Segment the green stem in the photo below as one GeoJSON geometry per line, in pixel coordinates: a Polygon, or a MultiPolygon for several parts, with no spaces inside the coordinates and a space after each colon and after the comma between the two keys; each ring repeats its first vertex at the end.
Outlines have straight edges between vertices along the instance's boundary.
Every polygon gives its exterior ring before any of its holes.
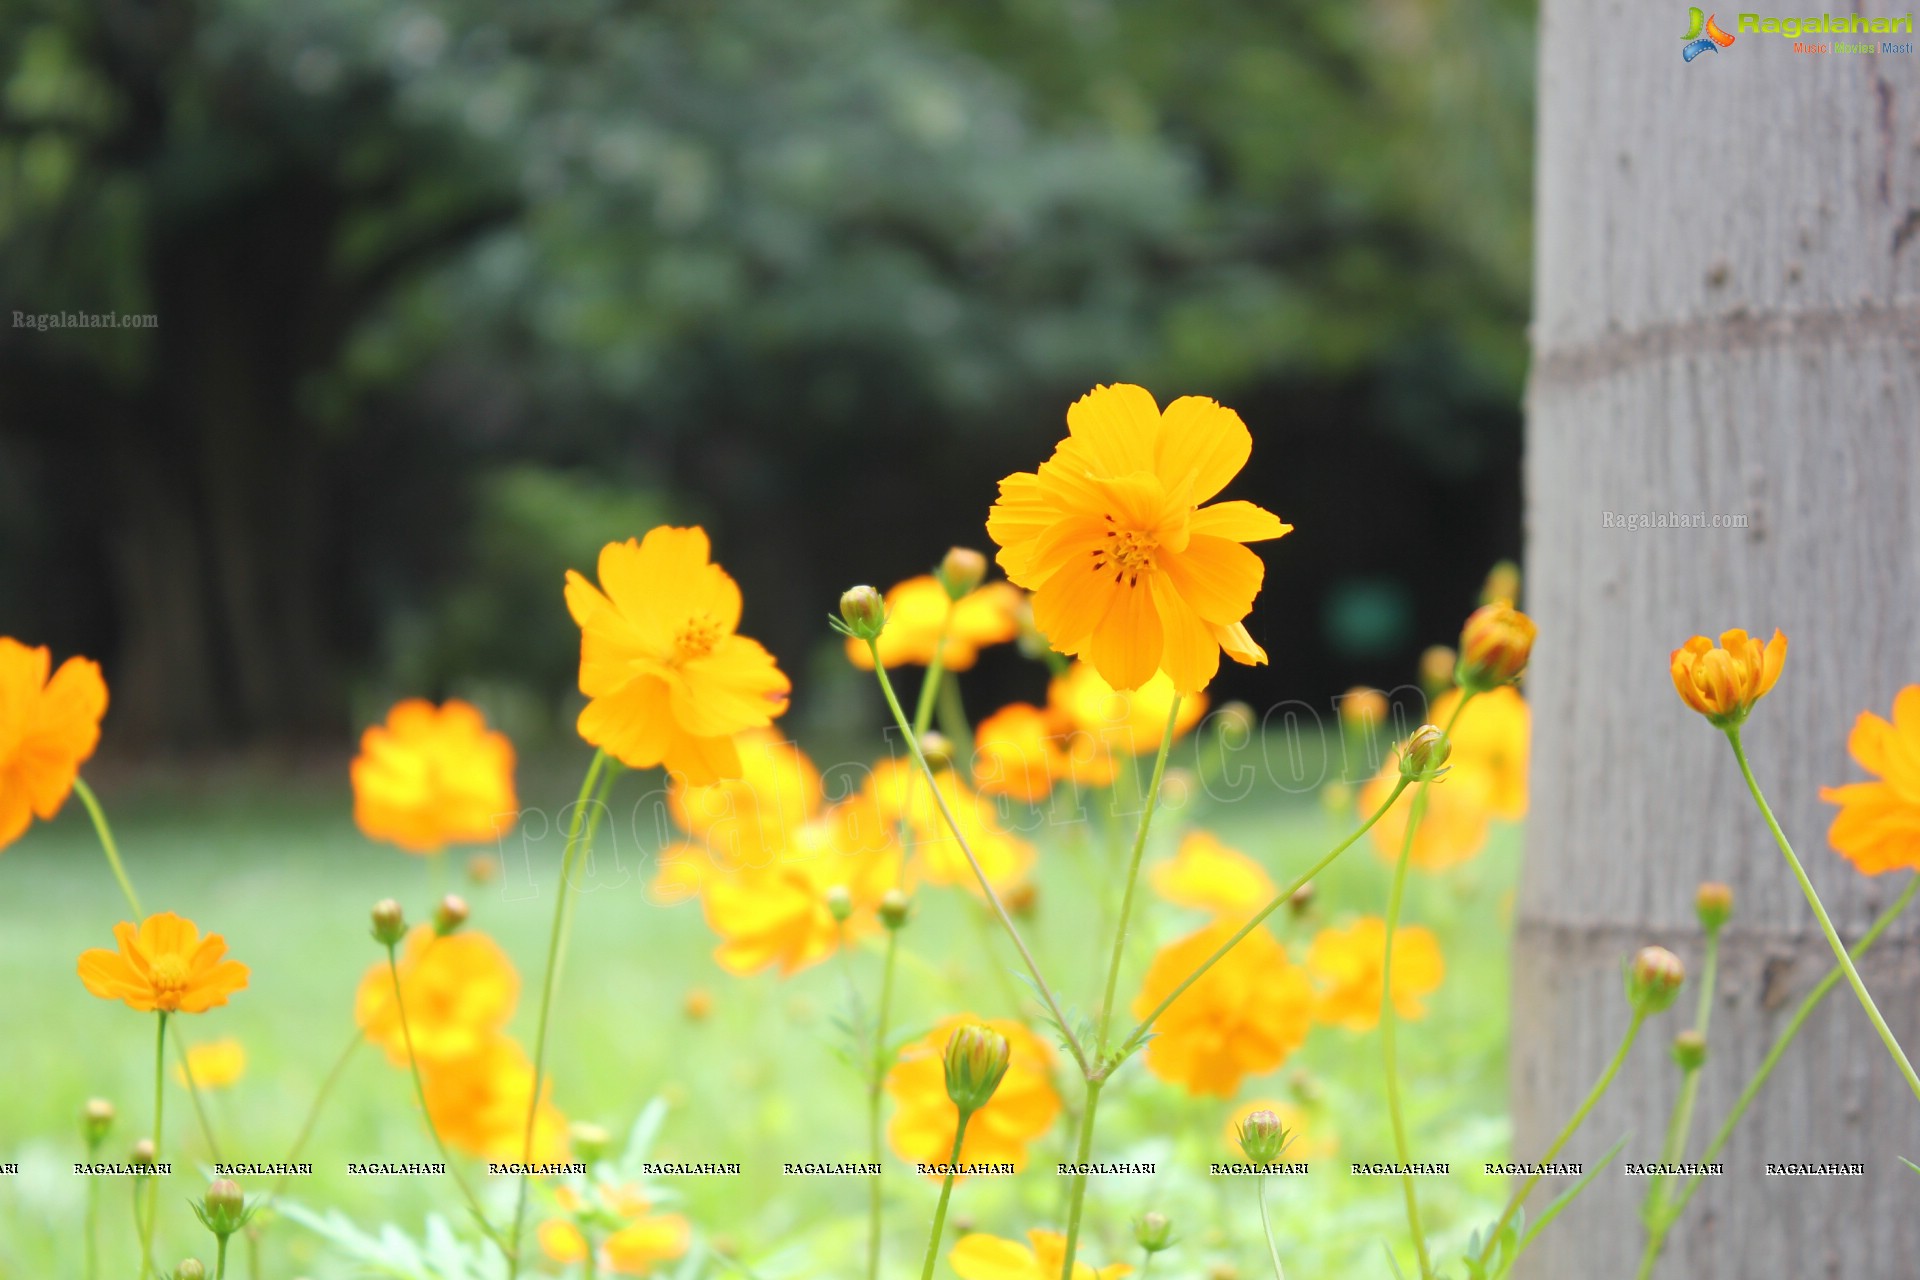
{"type": "MultiPolygon", "coordinates": [[[[1392,998],[1392,968],[1395,939],[1402,910],[1406,877],[1411,859],[1412,846],[1425,813],[1428,790],[1436,775],[1432,771],[1422,776],[1413,797],[1392,881],[1384,927],[1380,1024],[1386,1097],[1397,1160],[1402,1166],[1400,1177],[1408,1222],[1423,1280],[1431,1280],[1433,1273],[1419,1212],[1417,1190],[1409,1166],[1411,1161],[1400,1094],[1397,1061],[1397,1009],[1392,998]]],[[[1478,691],[1464,687],[1434,749],[1435,758],[1444,759],[1445,748],[1462,713],[1478,691]]]]}
{"type": "Polygon", "coordinates": [[[85,1270],[86,1280],[98,1280],[98,1191],[99,1179],[88,1178],[87,1183],[87,1200],[85,1214],[85,1270]]]}
{"type": "Polygon", "coordinates": [[[952,744],[956,761],[971,762],[974,750],[974,737],[972,727],[966,714],[957,679],[947,678],[941,684],[938,709],[940,726],[952,744]]]}
{"type": "Polygon", "coordinates": [[[1285,1280],[1284,1272],[1281,1262],[1267,1202],[1264,1191],[1265,1174],[1256,1179],[1256,1196],[1259,1203],[1262,1225],[1276,1280],[1285,1280]]]}
{"type": "MultiPolygon", "coordinates": [[[[887,1027],[894,984],[898,946],[898,929],[889,928],[874,1028],[872,1059],[868,1084],[868,1128],[870,1161],[877,1164],[883,1159],[882,1133],[882,1102],[886,1063],[887,1027]]],[[[870,1178],[869,1203],[868,1279],[879,1280],[883,1214],[882,1178],[870,1178]]]]}
{"type": "Polygon", "coordinates": [[[926,781],[941,814],[1002,926],[1013,941],[1028,971],[1054,1019],[1070,1052],[1084,1072],[1091,1069],[1087,1056],[1051,989],[968,842],[939,787],[921,748],[919,736],[913,732],[879,657],[876,642],[868,641],[874,660],[874,670],[886,701],[898,727],[906,734],[909,750],[926,781]]]}
{"type": "Polygon", "coordinates": [[[108,822],[96,796],[82,778],[76,775],[73,784],[74,793],[79,796],[90,817],[100,843],[122,892],[136,916],[144,918],[145,913],[127,875],[108,822]]]}
{"type": "MultiPolygon", "coordinates": [[[[355,1033],[327,1073],[292,1144],[291,1150],[283,1163],[290,1169],[295,1164],[311,1135],[320,1114],[333,1089],[357,1050],[364,1042],[364,1030],[356,1029],[355,1033]]],[[[276,1199],[282,1193],[291,1174],[283,1171],[269,1192],[269,1200],[276,1199]]]]}
{"type": "MultiPolygon", "coordinates": [[[[1814,1010],[1843,978],[1842,968],[1835,966],[1805,997],[1735,1103],[1721,1127],[1702,1154],[1700,1164],[1710,1164],[1715,1160],[1814,1010]]],[[[1851,957],[1856,960],[1862,957],[1905,910],[1920,891],[1920,873],[1911,878],[1903,891],[1852,948],[1851,957]]],[[[1703,1173],[1691,1176],[1674,1199],[1660,1228],[1661,1238],[1678,1221],[1702,1181],[1703,1173]]]]}
{"type": "MultiPolygon", "coordinates": [[[[1563,1129],[1536,1164],[1543,1165],[1551,1162],[1582,1125],[1591,1111],[1608,1089],[1628,1054],[1647,1016],[1645,1012],[1636,1008],[1620,1045],[1607,1067],[1563,1129]]],[[[1537,1173],[1527,1177],[1508,1201],[1501,1215],[1485,1238],[1478,1259],[1479,1265],[1484,1266],[1492,1254],[1503,1231],[1542,1177],[1537,1173]]]]}
{"type": "MultiPolygon", "coordinates": [[[[1061,1280],[1073,1280],[1074,1263],[1084,1208],[1087,1180],[1084,1175],[1076,1175],[1073,1181],[1073,1189],[1069,1205],[1068,1220],[1061,1280]]],[[[1104,1086],[1104,1079],[1090,1077],[1087,1086],[1075,1161],[1080,1166],[1090,1162],[1092,1140],[1101,1090],[1104,1086]]]]}
{"type": "Polygon", "coordinates": [[[215,1280],[225,1280],[226,1261],[229,1237],[225,1233],[217,1236],[217,1247],[215,1280]]]}
{"type": "Polygon", "coordinates": [[[1841,941],[1819,897],[1786,836],[1774,816],[1752,772],[1741,742],[1739,729],[1727,728],[1726,733],[1749,789],[1817,920],[1832,952],[1862,1007],[1916,1098],[1920,1100],[1920,1079],[1879,1011],[1841,941]]]}
{"type": "Polygon", "coordinates": [[[152,1259],[152,1239],[157,1213],[158,1189],[158,1163],[162,1157],[165,1051],[168,1014],[163,1010],[158,1012],[158,1023],[155,1060],[154,1116],[152,1142],[156,1164],[155,1171],[149,1178],[147,1205],[141,1232],[142,1276],[150,1271],[158,1274],[152,1259]]]}
{"type": "MultiPolygon", "coordinates": [[[[537,1017],[534,1057],[534,1073],[523,1134],[522,1162],[530,1161],[545,1073],[547,1034],[561,950],[566,907],[583,818],[608,759],[604,750],[596,750],[582,783],[572,814],[556,894],[556,902],[547,950],[545,971],[537,1017]]],[[[528,1177],[524,1173],[519,1177],[508,1254],[508,1280],[517,1280],[520,1268],[520,1247],[528,1196],[528,1177]]]]}
{"type": "MultiPolygon", "coordinates": [[[[1678,1163],[1684,1152],[1701,1081],[1700,1066],[1686,1067],[1662,1149],[1661,1162],[1663,1166],[1678,1163]]],[[[1717,974],[1719,929],[1708,930],[1694,1027],[1704,1039],[1708,1029],[1717,974]]],[[[1664,1213],[1667,1181],[1665,1173],[1656,1173],[1645,1201],[1648,1221],[1656,1221],[1664,1213]]],[[[1642,1260],[1642,1278],[1649,1274],[1654,1254],[1650,1251],[1642,1260]]]]}
{"type": "Polygon", "coordinates": [[[1115,1056],[1124,1060],[1147,1035],[1156,1021],[1198,980],[1305,885],[1322,873],[1349,848],[1363,837],[1389,810],[1410,783],[1403,777],[1397,781],[1391,793],[1373,813],[1295,881],[1283,889],[1218,949],[1177,985],[1169,995],[1145,1017],[1119,1048],[1115,1056]]]}
{"type": "Polygon", "coordinates": [[[936,1208],[922,1270],[922,1280],[932,1280],[936,1265],[950,1199],[961,1154],[964,1135],[972,1113],[966,1110],[959,1110],[954,1144],[936,1208]]]}
{"type": "MultiPolygon", "coordinates": [[[[945,672],[944,653],[957,603],[949,599],[942,620],[932,659],[924,671],[912,722],[915,735],[922,738],[931,728],[938,698],[938,691],[945,672]]],[[[877,650],[874,656],[878,664],[877,650]]]]}
{"type": "Polygon", "coordinates": [[[221,1162],[222,1158],[219,1147],[209,1120],[202,1095],[194,1075],[187,1050],[176,1025],[172,1038],[181,1070],[187,1085],[201,1134],[214,1161],[221,1162]]]}

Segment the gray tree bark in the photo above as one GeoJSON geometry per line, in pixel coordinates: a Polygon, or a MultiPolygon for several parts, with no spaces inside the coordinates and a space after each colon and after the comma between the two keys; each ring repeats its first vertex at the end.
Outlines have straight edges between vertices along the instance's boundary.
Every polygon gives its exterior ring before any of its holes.
{"type": "MultiPolygon", "coordinates": [[[[1853,939],[1904,884],[1906,872],[1865,879],[1829,848],[1819,786],[1863,777],[1844,752],[1848,728],[1862,708],[1886,715],[1897,688],[1920,677],[1920,56],[1798,54],[1779,36],[1738,35],[1733,47],[1681,61],[1685,11],[1586,0],[1546,0],[1542,17],[1533,368],[1528,395],[1528,594],[1541,631],[1527,686],[1535,712],[1534,790],[1514,964],[1512,1075],[1516,1158],[1535,1159],[1591,1084],[1627,1025],[1619,962],[1645,942],[1672,947],[1697,974],[1702,952],[1691,899],[1700,880],[1729,881],[1736,893],[1691,1152],[1701,1150],[1801,997],[1833,964],[1809,910],[1749,799],[1722,736],[1678,701],[1667,674],[1668,651],[1694,633],[1782,628],[1792,640],[1784,675],[1744,733],[1757,774],[1844,936],[1853,939]],[[1608,529],[1607,512],[1747,517],[1748,528],[1608,529]]],[[[1844,984],[1820,1008],[1672,1236],[1655,1276],[1678,1280],[1828,1277],[1887,1280],[1920,1275],[1920,1179],[1897,1158],[1920,1159],[1920,1112],[1844,984]],[[1865,1160],[1864,1178],[1766,1178],[1766,1160],[1865,1160]]],[[[1632,1280],[1643,1238],[1637,1212],[1647,1184],[1614,1168],[1543,1237],[1520,1274],[1555,1280],[1632,1280]]],[[[1656,1160],[1679,1079],[1667,1045],[1692,1019],[1690,996],[1655,1022],[1566,1158],[1592,1160],[1631,1129],[1626,1159],[1656,1160]]],[[[1885,938],[1860,968],[1897,1035],[1920,1052],[1920,909],[1885,938]]]]}

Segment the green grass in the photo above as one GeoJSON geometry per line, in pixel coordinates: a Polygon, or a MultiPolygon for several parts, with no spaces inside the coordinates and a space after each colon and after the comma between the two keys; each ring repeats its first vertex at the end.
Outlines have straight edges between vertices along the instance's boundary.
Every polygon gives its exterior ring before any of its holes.
{"type": "MultiPolygon", "coordinates": [[[[556,1102],[570,1115],[622,1133],[651,1098],[670,1106],[655,1151],[662,1158],[742,1161],[741,1178],[677,1180],[671,1189],[704,1236],[724,1240],[762,1276],[854,1276],[863,1253],[866,1186],[861,1180],[781,1178],[780,1160],[863,1157],[864,1103],[857,1080],[831,1050],[831,1018],[846,1004],[845,974],[833,963],[789,979],[727,977],[709,959],[713,942],[696,905],[657,907],[645,892],[646,870],[623,829],[617,871],[603,841],[597,888],[581,897],[552,1036],[556,1102]],[[682,1005],[693,987],[713,994],[712,1016],[690,1022],[682,1005]]],[[[147,910],[174,909],[225,935],[253,981],[227,1008],[181,1021],[190,1039],[237,1036],[251,1055],[246,1078],[208,1101],[227,1159],[282,1160],[325,1072],[351,1036],[353,987],[381,953],[366,933],[369,904],[391,894],[421,919],[439,891],[428,863],[368,843],[352,826],[343,779],[340,787],[139,795],[101,792],[147,910]]],[[[103,1154],[117,1158],[151,1124],[152,1018],[88,996],[75,976],[75,958],[128,914],[77,802],[0,857],[11,907],[0,941],[0,983],[6,994],[7,1088],[0,1092],[0,1155],[22,1166],[0,1189],[0,1276],[79,1276],[85,1181],[69,1173],[82,1151],[76,1119],[89,1096],[113,1099],[121,1119],[103,1154]]],[[[1438,876],[1414,874],[1405,918],[1439,933],[1448,973],[1424,1020],[1403,1025],[1402,1060],[1415,1159],[1451,1160],[1455,1176],[1420,1183],[1436,1260],[1458,1258],[1468,1231],[1495,1216],[1504,1187],[1479,1167],[1506,1154],[1507,920],[1518,833],[1506,828],[1477,860],[1438,876]]],[[[1208,1161],[1233,1158],[1220,1136],[1234,1100],[1195,1100],[1149,1076],[1135,1060],[1105,1093],[1095,1156],[1158,1162],[1156,1177],[1094,1181],[1083,1258],[1139,1263],[1128,1222],[1148,1208],[1169,1214],[1180,1242],[1154,1273],[1199,1276],[1216,1261],[1256,1276],[1268,1271],[1250,1182],[1205,1177],[1208,1161]]],[[[1279,1071],[1244,1083],[1240,1097],[1309,1097],[1315,1131],[1337,1135],[1338,1149],[1307,1178],[1269,1183],[1292,1280],[1385,1274],[1381,1240],[1410,1259],[1398,1186],[1390,1179],[1348,1177],[1347,1161],[1391,1158],[1377,1037],[1320,1027],[1279,1071]]],[[[292,1185],[299,1201],[417,1234],[428,1212],[460,1216],[450,1183],[345,1177],[346,1159],[433,1159],[405,1074],[364,1049],[347,1072],[306,1153],[319,1175],[292,1185]]],[[[1008,1016],[1010,984],[989,971],[1015,962],[1002,938],[984,944],[958,891],[928,893],[906,934],[896,1025],[921,1027],[957,1011],[1008,1016]]],[[[1107,943],[1093,935],[1100,891],[1118,891],[1094,866],[1102,835],[1043,828],[1037,907],[1021,927],[1070,1005],[1093,1006],[1107,943]]],[[[1233,804],[1197,798],[1157,825],[1148,860],[1168,857],[1183,825],[1204,825],[1287,881],[1348,829],[1313,799],[1267,787],[1233,804]]],[[[470,889],[474,925],[495,935],[520,964],[525,987],[512,1030],[530,1042],[560,838],[528,841],[535,881],[470,889]]],[[[1038,1145],[1021,1177],[964,1182],[954,1196],[955,1223],[1017,1239],[1034,1226],[1060,1227],[1066,1181],[1053,1173],[1070,1140],[1063,1124],[1038,1145]]],[[[168,1080],[167,1146],[177,1164],[162,1194],[158,1257],[211,1256],[210,1241],[183,1203],[203,1187],[195,1166],[209,1157],[184,1090],[168,1080]]],[[[1326,876],[1308,917],[1274,916],[1277,933],[1300,960],[1316,927],[1384,910],[1388,868],[1363,841],[1326,876]]],[[[888,1157],[888,1276],[915,1274],[937,1188],[888,1157]]],[[[279,1280],[363,1275],[293,1223],[277,1222],[266,1237],[262,1275],[279,1280]]],[[[1132,937],[1121,989],[1127,1003],[1152,950],[1202,922],[1149,898],[1132,937]]],[[[127,1277],[137,1266],[126,1184],[102,1184],[103,1276],[127,1277]]],[[[866,1000],[878,983],[877,953],[851,958],[866,1000]]],[[[564,804],[572,788],[563,782],[524,802],[564,804]]],[[[511,1183],[480,1178],[484,1195],[504,1202],[511,1183]]],[[[629,776],[616,794],[630,805],[646,788],[629,776]]]]}

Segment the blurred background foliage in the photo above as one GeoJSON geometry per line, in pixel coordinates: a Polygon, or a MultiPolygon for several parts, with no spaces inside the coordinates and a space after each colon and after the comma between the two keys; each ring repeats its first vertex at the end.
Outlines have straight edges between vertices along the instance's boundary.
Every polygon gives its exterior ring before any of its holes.
{"type": "Polygon", "coordinates": [[[401,693],[487,692],[520,734],[563,731],[578,641],[559,596],[562,570],[659,520],[705,521],[748,597],[746,624],[797,678],[795,729],[845,716],[853,688],[823,621],[841,587],[921,573],[954,541],[979,545],[997,477],[1041,461],[1071,400],[1099,381],[1140,381],[1161,396],[1208,393],[1239,409],[1256,434],[1254,463],[1236,484],[1299,528],[1265,550],[1270,578],[1250,627],[1274,655],[1277,676],[1228,672],[1219,693],[1327,694],[1357,680],[1399,684],[1424,643],[1450,637],[1491,561],[1518,551],[1519,406],[1527,294],[1532,8],[1525,0],[977,0],[773,1],[489,0],[12,0],[0,12],[0,285],[6,311],[153,314],[152,329],[0,327],[0,632],[102,658],[115,691],[110,748],[250,746],[337,736],[401,693]]]}

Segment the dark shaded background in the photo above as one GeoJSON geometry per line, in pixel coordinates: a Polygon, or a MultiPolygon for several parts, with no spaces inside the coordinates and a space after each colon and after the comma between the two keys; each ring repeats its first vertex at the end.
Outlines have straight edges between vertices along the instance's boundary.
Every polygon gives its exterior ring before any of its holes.
{"type": "MultiPolygon", "coordinates": [[[[480,695],[522,733],[563,732],[578,641],[560,600],[561,571],[659,520],[704,521],[748,597],[746,624],[797,678],[796,726],[834,721],[855,695],[823,622],[840,588],[923,572],[953,541],[980,545],[996,479],[1042,460],[1073,398],[1104,380],[1215,396],[1243,413],[1257,444],[1232,492],[1274,508],[1299,531],[1265,550],[1270,576],[1251,625],[1279,673],[1226,672],[1219,695],[1323,697],[1353,682],[1403,683],[1422,645],[1450,638],[1489,564],[1518,550],[1519,390],[1524,358],[1532,10],[1523,0],[1253,3],[1249,0],[843,0],[698,3],[106,0],[15,4],[0,11],[0,291],[7,312],[154,315],[154,328],[40,328],[0,321],[0,633],[102,659],[114,690],[111,749],[220,748],[335,739],[401,693],[480,695]]],[[[975,683],[981,697],[1036,694],[1032,672],[995,657],[975,683]]]]}

